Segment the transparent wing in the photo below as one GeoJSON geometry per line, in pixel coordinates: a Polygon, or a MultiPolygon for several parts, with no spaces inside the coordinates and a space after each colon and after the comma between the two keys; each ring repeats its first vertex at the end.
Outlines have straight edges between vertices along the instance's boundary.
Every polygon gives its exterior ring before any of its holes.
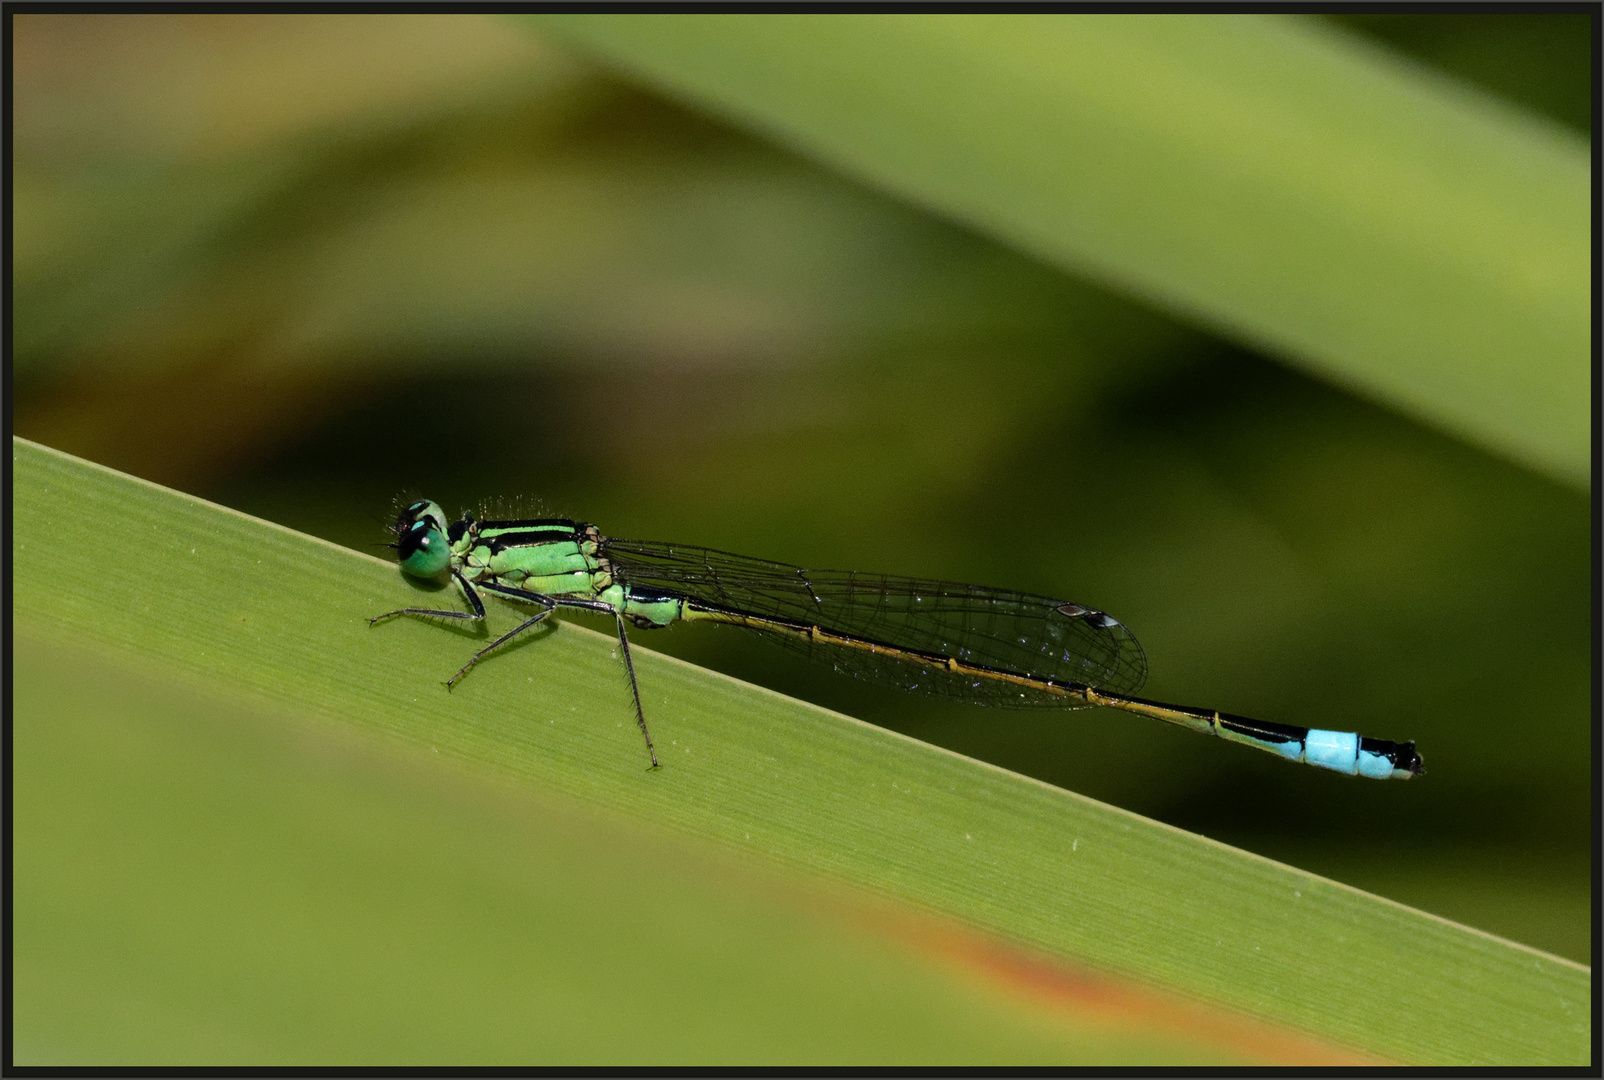
{"type": "MultiPolygon", "coordinates": [[[[1128,695],[1139,690],[1147,675],[1146,659],[1136,638],[1121,624],[1095,609],[1038,595],[948,582],[852,571],[814,570],[687,545],[607,539],[601,547],[617,578],[630,585],[676,593],[716,608],[776,618],[895,648],[957,659],[962,663],[1128,695]]],[[[802,651],[844,673],[898,685],[906,689],[998,706],[1083,708],[1076,700],[1014,683],[956,672],[934,663],[815,640],[792,633],[756,629],[774,641],[802,651]]]]}

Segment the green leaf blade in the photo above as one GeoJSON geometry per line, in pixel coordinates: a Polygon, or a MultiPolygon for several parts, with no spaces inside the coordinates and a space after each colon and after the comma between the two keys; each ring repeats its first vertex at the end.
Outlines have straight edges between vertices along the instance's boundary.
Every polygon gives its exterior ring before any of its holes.
{"type": "Polygon", "coordinates": [[[579,15],[539,17],[570,41],[675,93],[713,107],[808,153],[1061,266],[1108,282],[1575,486],[1590,483],[1590,155],[1584,142],[1558,128],[1310,21],[1262,16],[730,16],[579,15]]]}
{"type": "Polygon", "coordinates": [[[1383,1059],[1425,1063],[1583,1063],[1590,1050],[1588,969],[787,698],[640,649],[637,673],[665,767],[649,774],[609,640],[566,624],[484,665],[450,695],[439,685],[479,639],[412,621],[369,629],[364,617],[418,599],[389,565],[18,440],[13,441],[15,623],[22,632],[94,647],[276,709],[291,708],[348,731],[428,748],[537,794],[578,801],[798,873],[824,876],[1092,971],[1383,1059]],[[61,538],[89,536],[111,554],[88,574],[60,564],[61,538]]]}

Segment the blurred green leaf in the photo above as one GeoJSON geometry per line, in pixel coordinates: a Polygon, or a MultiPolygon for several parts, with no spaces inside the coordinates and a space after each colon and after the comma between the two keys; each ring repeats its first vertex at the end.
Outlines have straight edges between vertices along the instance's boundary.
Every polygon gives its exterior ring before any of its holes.
{"type": "Polygon", "coordinates": [[[1594,96],[1591,80],[1592,13],[1584,8],[1538,11],[1528,8],[1496,11],[1485,8],[1453,10],[1347,9],[1326,14],[1323,18],[1381,40],[1409,56],[1487,89],[1510,101],[1553,118],[1582,135],[1590,134],[1594,96]]]}
{"type": "Polygon", "coordinates": [[[1590,157],[1584,140],[1319,22],[1267,16],[655,15],[590,13],[536,16],[539,25],[667,90],[718,110],[785,143],[1063,266],[1126,289],[1570,483],[1587,486],[1590,475],[1590,157]]]}
{"type": "MultiPolygon", "coordinates": [[[[347,739],[375,736],[432,749],[497,787],[588,804],[690,838],[805,878],[813,874],[867,889],[915,912],[934,912],[1069,963],[1389,1059],[1417,1063],[1576,1064],[1586,1060],[1591,1040],[1588,970],[1023,778],[641,650],[636,667],[666,768],[648,774],[609,640],[563,624],[483,667],[451,695],[438,686],[479,638],[413,622],[369,629],[363,617],[416,598],[389,565],[18,440],[13,441],[14,619],[19,632],[79,649],[104,650],[156,678],[178,678],[246,708],[310,716],[347,739]],[[71,564],[88,536],[104,556],[89,570],[71,564]]],[[[40,757],[17,759],[14,779],[35,812],[18,831],[18,853],[57,858],[88,843],[138,866],[142,845],[184,848],[217,791],[272,789],[273,753],[215,749],[139,798],[126,843],[106,844],[99,821],[38,812],[53,791],[97,791],[119,773],[75,774],[71,752],[48,760],[49,734],[34,727],[40,757]],[[48,842],[53,828],[69,828],[78,847],[48,842]],[[164,811],[194,796],[193,810],[164,811]]],[[[497,843],[469,846],[444,827],[407,860],[353,832],[340,847],[280,840],[306,906],[361,905],[388,885],[429,871],[439,850],[455,847],[470,881],[491,874],[497,843]]],[[[70,889],[37,898],[29,919],[70,964],[89,965],[98,940],[75,923],[70,889]]],[[[596,942],[632,908],[603,911],[576,884],[559,923],[596,942]]],[[[124,912],[146,941],[192,883],[181,874],[168,883],[141,880],[149,913],[124,912]]],[[[207,1004],[263,967],[230,962],[198,972],[184,992],[207,1004]]],[[[337,825],[348,802],[341,780],[299,810],[303,821],[337,825]]],[[[359,813],[389,814],[421,775],[412,765],[359,813]]],[[[247,894],[256,864],[237,858],[244,832],[215,871],[247,894]]],[[[303,955],[295,977],[337,978],[338,950],[303,955]]],[[[64,729],[58,752],[116,736],[86,723],[64,729]]],[[[484,957],[517,920],[504,916],[472,946],[484,957]]],[[[473,995],[480,961],[461,961],[453,993],[473,995]]],[[[57,1000],[67,1001],[60,968],[31,970],[57,1000]]],[[[170,956],[159,973],[140,966],[112,983],[176,977],[170,956]]],[[[473,907],[417,893],[418,902],[465,919],[473,907]]],[[[1284,1061],[1299,1036],[1282,1030],[1273,1057],[1284,1061]]],[[[18,957],[47,955],[38,939],[17,941],[18,957]]],[[[601,949],[594,962],[612,968],[623,953],[601,949]]],[[[616,970],[586,984],[602,997],[616,970]]],[[[396,970],[363,962],[362,980],[396,970]]],[[[327,984],[323,996],[367,1014],[327,984]]],[[[240,1046],[228,1031],[203,1047],[240,1046]]],[[[379,929],[404,942],[409,923],[379,929]]],[[[58,1040],[40,1053],[72,1059],[58,1040]]],[[[258,1059],[271,1038],[237,1053],[258,1059]]],[[[48,687],[23,700],[43,709],[48,687]]],[[[69,1030],[56,1013],[52,1040],[69,1030]]],[[[571,853],[586,840],[553,841],[571,853]]]]}
{"type": "MultiPolygon", "coordinates": [[[[430,751],[407,753],[293,708],[261,709],[239,694],[201,694],[110,662],[94,651],[23,637],[17,644],[13,1025],[13,1063],[32,1066],[873,1064],[1250,1063],[1275,1060],[1276,1043],[1239,1049],[1218,1032],[1179,1029],[1150,1008],[1147,1015],[1111,1022],[1106,1008],[1133,1000],[1105,979],[1103,1008],[1056,1009],[987,973],[961,945],[998,964],[1011,954],[949,927],[898,917],[791,874],[780,880],[638,821],[623,823],[571,802],[447,768],[430,751]],[[933,956],[913,952],[924,936],[948,946],[933,956]]],[[[1341,1060],[1340,1052],[1291,1041],[1310,1061],[1341,1060]]]]}

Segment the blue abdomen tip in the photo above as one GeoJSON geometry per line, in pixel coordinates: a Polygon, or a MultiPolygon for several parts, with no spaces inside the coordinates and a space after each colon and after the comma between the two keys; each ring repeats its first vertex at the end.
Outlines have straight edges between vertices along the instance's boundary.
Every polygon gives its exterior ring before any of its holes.
{"type": "MultiPolygon", "coordinates": [[[[1353,775],[1359,773],[1359,737],[1357,733],[1312,729],[1306,735],[1304,761],[1309,764],[1353,775]]],[[[1391,767],[1389,762],[1386,770],[1390,775],[1391,767]]]]}

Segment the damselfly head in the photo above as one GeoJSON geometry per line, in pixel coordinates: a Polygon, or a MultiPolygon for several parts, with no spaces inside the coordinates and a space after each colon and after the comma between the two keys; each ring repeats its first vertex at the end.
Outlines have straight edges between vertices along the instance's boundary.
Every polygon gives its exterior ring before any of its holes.
{"type": "Polygon", "coordinates": [[[435,578],[450,566],[451,546],[446,534],[447,525],[445,515],[439,506],[432,501],[420,500],[409,505],[400,512],[393,529],[398,538],[394,545],[403,571],[412,576],[423,578],[435,578]]]}
{"type": "Polygon", "coordinates": [[[419,500],[411,503],[401,510],[392,529],[398,535],[402,535],[420,521],[427,521],[443,533],[447,527],[447,517],[437,503],[427,500],[419,500]]]}

